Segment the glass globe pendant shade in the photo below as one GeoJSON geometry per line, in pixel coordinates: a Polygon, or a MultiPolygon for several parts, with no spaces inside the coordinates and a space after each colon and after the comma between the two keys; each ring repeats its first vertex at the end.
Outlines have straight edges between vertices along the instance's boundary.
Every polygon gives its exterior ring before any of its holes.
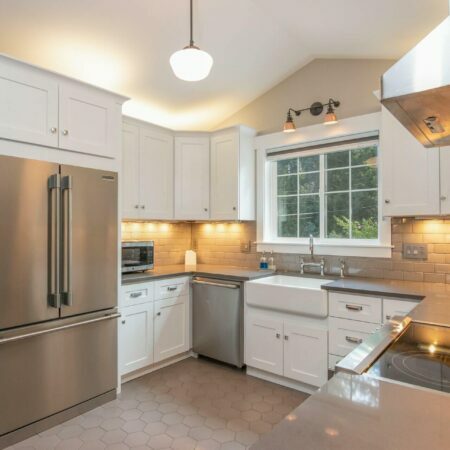
{"type": "Polygon", "coordinates": [[[211,70],[213,63],[213,58],[206,52],[193,45],[190,45],[172,54],[170,58],[170,64],[175,75],[180,79],[187,81],[198,81],[207,77],[211,70]]]}

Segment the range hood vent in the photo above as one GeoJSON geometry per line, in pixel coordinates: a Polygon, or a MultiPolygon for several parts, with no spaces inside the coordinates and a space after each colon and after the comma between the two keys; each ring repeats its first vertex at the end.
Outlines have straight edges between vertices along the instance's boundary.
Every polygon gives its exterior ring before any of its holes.
{"type": "Polygon", "coordinates": [[[448,17],[426,37],[387,71],[382,77],[381,86],[381,101],[406,128],[426,147],[437,147],[450,145],[450,17],[448,17]]]}

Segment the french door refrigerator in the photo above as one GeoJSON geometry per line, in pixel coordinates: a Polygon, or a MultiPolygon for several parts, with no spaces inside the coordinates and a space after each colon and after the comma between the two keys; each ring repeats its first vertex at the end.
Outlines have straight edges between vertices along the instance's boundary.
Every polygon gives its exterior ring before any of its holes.
{"type": "Polygon", "coordinates": [[[117,310],[118,250],[117,177],[115,173],[5,156],[0,157],[0,448],[25,435],[56,423],[76,410],[80,412],[114,397],[117,384],[117,310]]]}

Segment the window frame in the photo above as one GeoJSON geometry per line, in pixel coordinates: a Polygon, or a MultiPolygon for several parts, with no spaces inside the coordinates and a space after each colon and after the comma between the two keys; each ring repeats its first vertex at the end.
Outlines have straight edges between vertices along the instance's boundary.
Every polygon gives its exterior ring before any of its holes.
{"type": "MultiPolygon", "coordinates": [[[[288,159],[298,156],[310,156],[319,154],[323,155],[341,150],[365,147],[372,141],[377,141],[378,148],[377,159],[378,185],[378,239],[318,238],[314,238],[316,255],[325,255],[374,257],[389,258],[392,250],[390,219],[382,217],[381,201],[382,197],[381,167],[382,151],[378,137],[379,127],[379,113],[341,120],[342,133],[336,133],[336,129],[332,130],[334,134],[328,138],[329,128],[322,125],[316,125],[300,129],[301,135],[294,139],[282,133],[257,137],[258,191],[257,240],[257,251],[272,251],[280,253],[308,253],[309,238],[276,237],[276,232],[278,225],[276,183],[277,174],[275,160],[288,159]],[[345,143],[359,137],[373,138],[367,142],[355,143],[345,143]],[[301,147],[315,146],[312,150],[301,150],[301,147]],[[291,153],[275,154],[286,150],[291,153]],[[375,124],[376,128],[367,129],[375,124]],[[287,146],[285,140],[291,141],[287,146]],[[307,139],[313,136],[317,139],[307,139]],[[316,147],[322,144],[322,148],[316,147]],[[351,133],[353,127],[355,132],[351,133]]],[[[321,160],[320,175],[320,187],[319,191],[321,206],[321,211],[325,211],[325,195],[323,191],[325,187],[325,169],[321,160]]],[[[325,217],[324,213],[320,219],[320,233],[324,236],[325,217]]],[[[326,156],[320,156],[323,161],[326,156]]]]}

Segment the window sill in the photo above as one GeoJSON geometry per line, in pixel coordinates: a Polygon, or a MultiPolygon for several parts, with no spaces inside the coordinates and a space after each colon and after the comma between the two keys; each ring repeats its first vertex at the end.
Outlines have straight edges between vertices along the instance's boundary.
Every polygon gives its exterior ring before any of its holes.
{"type": "MultiPolygon", "coordinates": [[[[392,250],[392,246],[380,243],[354,242],[346,243],[332,243],[314,242],[314,254],[328,256],[349,256],[360,257],[383,258],[391,258],[392,250]]],[[[257,252],[267,252],[272,251],[275,253],[300,254],[309,254],[309,243],[300,242],[276,241],[267,241],[263,242],[257,242],[257,252]]]]}

